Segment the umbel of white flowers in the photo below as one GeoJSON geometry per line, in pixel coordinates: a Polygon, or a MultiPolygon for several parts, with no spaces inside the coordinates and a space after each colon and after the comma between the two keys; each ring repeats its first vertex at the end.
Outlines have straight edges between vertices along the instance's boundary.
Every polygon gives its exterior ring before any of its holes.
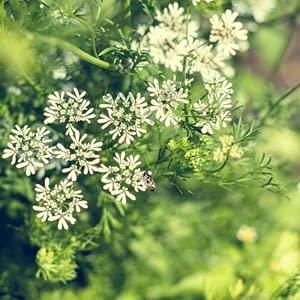
{"type": "Polygon", "coordinates": [[[156,113],[156,119],[165,124],[166,128],[172,125],[176,125],[180,122],[180,117],[176,114],[176,110],[177,110],[180,103],[188,103],[188,94],[186,90],[182,88],[180,83],[171,80],[163,81],[161,87],[157,79],[148,85],[148,90],[152,99],[151,100],[151,105],[150,109],[156,113]]]}
{"type": "Polygon", "coordinates": [[[230,108],[232,107],[231,98],[233,92],[232,88],[232,84],[230,83],[222,76],[218,72],[212,71],[203,75],[204,85],[208,93],[207,100],[200,100],[193,105],[195,111],[203,117],[194,125],[200,128],[203,134],[213,134],[213,131],[216,130],[227,127],[227,123],[231,121],[231,115],[230,108]]]}
{"type": "Polygon", "coordinates": [[[78,89],[74,87],[74,93],[66,92],[62,92],[60,93],[56,91],[52,94],[48,96],[48,105],[45,109],[44,114],[46,118],[44,122],[46,124],[57,123],[61,123],[66,124],[67,129],[66,134],[70,134],[71,133],[75,123],[81,122],[85,122],[90,123],[91,119],[95,118],[94,109],[89,107],[90,101],[84,99],[86,92],[79,93],[78,89]],[[67,94],[68,98],[64,99],[67,94]]]}
{"type": "Polygon", "coordinates": [[[139,92],[135,97],[132,93],[128,93],[127,98],[123,93],[119,93],[115,99],[109,94],[105,95],[103,98],[104,103],[99,105],[100,107],[105,109],[107,113],[102,113],[98,119],[98,123],[102,124],[101,129],[109,128],[109,134],[111,134],[113,140],[118,139],[118,142],[121,144],[125,142],[128,145],[134,141],[135,137],[140,137],[147,132],[142,126],[146,124],[152,125],[155,123],[149,119],[151,111],[144,97],[143,98],[139,92]]]}
{"type": "Polygon", "coordinates": [[[136,200],[135,196],[130,189],[134,189],[135,192],[141,191],[145,191],[147,189],[147,185],[144,179],[144,173],[146,172],[137,167],[142,163],[139,160],[139,155],[126,157],[125,152],[121,152],[121,154],[116,153],[113,159],[117,162],[117,166],[107,166],[102,164],[100,168],[100,172],[104,173],[101,180],[104,184],[103,188],[109,191],[112,195],[116,195],[116,200],[121,202],[125,205],[127,197],[132,200],[136,200]]]}
{"type": "MultiPolygon", "coordinates": [[[[239,14],[228,10],[220,16],[214,15],[210,18],[211,30],[208,41],[200,36],[198,32],[199,25],[197,21],[192,19],[177,2],[169,4],[162,12],[157,10],[154,18],[158,24],[148,28],[144,24],[139,26],[137,30],[140,37],[131,44],[134,49],[148,51],[154,62],[160,64],[173,71],[188,71],[191,73],[223,68],[227,60],[234,56],[240,48],[240,43],[247,41],[247,30],[243,29],[242,23],[235,21],[239,14]]],[[[198,4],[201,0],[192,0],[194,5],[198,4]]],[[[205,0],[208,4],[212,0],[205,0]]]]}
{"type": "Polygon", "coordinates": [[[74,188],[73,182],[66,179],[55,185],[52,189],[49,184],[49,178],[45,178],[44,186],[37,184],[35,188],[36,194],[36,200],[38,204],[33,206],[33,209],[38,212],[36,217],[40,217],[42,222],[49,221],[58,221],[58,229],[69,229],[68,223],[73,224],[77,221],[74,216],[74,212],[79,213],[83,209],[87,209],[88,205],[87,201],[83,199],[83,196],[81,191],[74,188]]]}
{"type": "Polygon", "coordinates": [[[48,145],[53,141],[47,137],[50,131],[44,127],[38,128],[34,131],[30,129],[28,125],[21,127],[17,124],[14,129],[12,129],[9,137],[8,148],[4,150],[4,153],[2,157],[3,159],[11,158],[11,164],[14,165],[15,163],[17,168],[25,168],[27,176],[34,175],[39,167],[40,168],[49,163],[49,160],[53,157],[54,153],[54,147],[48,145]]]}
{"type": "Polygon", "coordinates": [[[98,153],[101,151],[103,143],[95,140],[97,139],[92,139],[92,141],[88,143],[84,142],[87,137],[87,134],[80,136],[80,132],[74,128],[70,133],[70,137],[72,141],[68,148],[65,148],[62,144],[58,143],[54,152],[57,158],[65,161],[71,163],[69,167],[62,169],[62,173],[68,173],[67,179],[74,181],[77,181],[77,176],[82,173],[85,175],[92,174],[99,171],[99,167],[98,167],[100,160],[100,156],[98,153]]]}

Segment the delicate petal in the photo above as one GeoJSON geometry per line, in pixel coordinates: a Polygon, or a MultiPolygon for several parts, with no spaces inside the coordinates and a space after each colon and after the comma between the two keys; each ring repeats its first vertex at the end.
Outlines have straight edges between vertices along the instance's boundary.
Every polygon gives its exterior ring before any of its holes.
{"type": "Polygon", "coordinates": [[[75,190],[74,187],[73,182],[66,180],[61,181],[52,188],[50,188],[49,183],[49,178],[46,178],[44,186],[37,184],[35,189],[36,193],[36,200],[40,205],[33,205],[33,210],[37,211],[37,217],[41,219],[42,222],[48,221],[53,222],[59,221],[57,226],[59,230],[63,229],[67,230],[69,227],[68,223],[73,224],[77,221],[73,215],[73,214],[78,213],[83,209],[87,209],[88,203],[83,198],[82,192],[79,190],[75,190]]]}
{"type": "Polygon", "coordinates": [[[37,170],[43,167],[49,163],[49,161],[53,156],[54,149],[48,144],[52,142],[47,136],[50,132],[47,128],[43,127],[37,128],[36,130],[32,130],[26,125],[22,127],[16,125],[14,129],[12,129],[9,137],[8,148],[4,150],[2,158],[6,159],[11,158],[11,164],[15,164],[17,161],[16,168],[24,168],[27,176],[29,176],[36,173],[37,170]]]}
{"type": "Polygon", "coordinates": [[[90,123],[90,120],[94,118],[95,116],[93,108],[89,108],[90,102],[85,99],[86,91],[80,93],[77,88],[74,88],[73,93],[67,92],[67,96],[70,98],[65,98],[66,93],[64,92],[59,93],[54,91],[54,94],[48,96],[48,105],[44,111],[44,115],[46,118],[44,122],[45,124],[54,123],[61,123],[65,124],[67,129],[66,134],[69,134],[73,131],[74,127],[73,125],[79,122],[85,122],[90,123]]]}
{"type": "Polygon", "coordinates": [[[156,78],[151,85],[151,83],[148,84],[148,90],[152,98],[151,103],[151,107],[149,108],[153,111],[156,111],[156,117],[161,123],[162,121],[167,128],[171,125],[176,125],[179,120],[176,114],[176,111],[181,103],[186,103],[188,102],[187,98],[188,94],[186,90],[182,88],[180,83],[175,81],[168,80],[162,82],[161,87],[158,81],[156,78]]]}
{"type": "Polygon", "coordinates": [[[124,151],[119,154],[115,152],[114,159],[118,166],[106,166],[102,164],[100,168],[100,172],[104,174],[101,179],[103,184],[103,189],[108,191],[114,196],[116,200],[126,204],[127,198],[131,200],[136,200],[136,196],[132,193],[133,189],[135,192],[144,191],[149,187],[153,188],[155,185],[152,179],[150,180],[150,176],[151,172],[144,172],[137,168],[141,163],[139,160],[139,155],[131,155],[127,156],[124,151]],[[147,174],[146,179],[143,174],[147,174]]]}

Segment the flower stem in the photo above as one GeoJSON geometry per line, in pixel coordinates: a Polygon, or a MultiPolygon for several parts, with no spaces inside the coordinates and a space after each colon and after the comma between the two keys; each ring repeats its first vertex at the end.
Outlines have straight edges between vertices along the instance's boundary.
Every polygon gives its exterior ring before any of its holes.
{"type": "Polygon", "coordinates": [[[62,48],[71,52],[78,57],[85,61],[90,63],[103,69],[110,70],[116,70],[116,68],[109,63],[105,61],[95,57],[82,50],[76,46],[68,42],[56,37],[40,35],[36,35],[37,38],[41,41],[54,46],[62,48]]]}
{"type": "Polygon", "coordinates": [[[29,84],[36,92],[41,93],[43,92],[39,85],[35,83],[25,71],[23,71],[22,70],[21,75],[29,84]]]}

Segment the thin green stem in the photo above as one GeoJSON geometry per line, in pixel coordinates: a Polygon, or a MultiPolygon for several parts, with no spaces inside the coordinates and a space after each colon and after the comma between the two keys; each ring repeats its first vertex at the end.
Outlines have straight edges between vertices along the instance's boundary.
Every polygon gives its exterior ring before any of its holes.
{"type": "Polygon", "coordinates": [[[290,89],[280,97],[273,103],[270,106],[267,112],[266,113],[262,118],[260,124],[260,126],[264,125],[267,119],[273,112],[281,103],[282,102],[287,98],[299,88],[300,88],[300,82],[290,89]]]}
{"type": "Polygon", "coordinates": [[[291,29],[287,36],[281,51],[279,55],[277,60],[271,68],[269,75],[269,80],[275,79],[275,78],[277,74],[280,70],[282,63],[287,51],[296,29],[295,23],[295,19],[292,19],[291,22],[291,29]]]}
{"type": "Polygon", "coordinates": [[[121,0],[121,6],[123,17],[124,26],[123,30],[124,36],[128,38],[131,32],[131,0],[121,0]]]}
{"type": "Polygon", "coordinates": [[[91,36],[92,48],[94,56],[99,59],[98,56],[98,52],[96,46],[96,39],[95,32],[93,31],[91,31],[91,36]]]}
{"type": "Polygon", "coordinates": [[[100,16],[102,9],[103,0],[100,0],[98,4],[98,7],[96,16],[95,21],[95,25],[97,26],[100,16]]]}
{"type": "Polygon", "coordinates": [[[209,171],[211,173],[215,173],[221,171],[227,164],[229,160],[229,154],[228,154],[225,161],[220,165],[222,166],[220,166],[216,169],[209,171]]]}
{"type": "MultiPolygon", "coordinates": [[[[62,48],[71,52],[75,55],[83,60],[103,69],[110,70],[116,70],[116,68],[109,63],[105,61],[95,57],[82,50],[76,46],[68,42],[56,37],[40,35],[36,34],[38,35],[35,35],[39,40],[43,42],[57,47],[62,48]]],[[[34,34],[28,34],[32,36],[34,34]]]]}
{"type": "Polygon", "coordinates": [[[21,72],[21,75],[35,91],[39,93],[42,93],[42,90],[39,85],[35,83],[25,71],[21,72]]]}
{"type": "Polygon", "coordinates": [[[91,39],[91,47],[93,54],[97,59],[98,57],[98,52],[96,46],[96,35],[94,27],[96,27],[92,24],[88,24],[90,23],[85,22],[79,18],[77,17],[75,17],[75,20],[85,27],[90,31],[91,39]]]}

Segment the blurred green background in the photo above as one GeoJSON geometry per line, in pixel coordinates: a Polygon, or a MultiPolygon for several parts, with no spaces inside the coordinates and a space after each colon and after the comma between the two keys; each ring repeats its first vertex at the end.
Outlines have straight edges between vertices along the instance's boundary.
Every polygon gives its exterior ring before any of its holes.
{"type": "MultiPolygon", "coordinates": [[[[34,197],[32,186],[40,178],[30,178],[1,159],[0,172],[0,299],[41,299],[45,300],[70,299],[120,299],[124,300],[147,299],[254,299],[300,299],[300,239],[300,90],[296,90],[282,102],[256,140],[247,150],[270,155],[275,176],[286,190],[285,195],[271,192],[258,187],[252,182],[226,190],[219,186],[204,184],[194,179],[183,183],[183,193],[163,182],[153,194],[144,201],[138,201],[116,219],[111,219],[110,229],[103,235],[92,232],[98,246],[66,253],[76,231],[67,239],[67,232],[55,237],[67,247],[54,248],[56,262],[40,250],[47,237],[47,229],[35,223],[31,208],[34,197]],[[39,259],[53,265],[59,274],[77,271],[77,278],[67,283],[46,281],[35,276],[39,259]]],[[[56,36],[92,54],[94,44],[99,51],[111,46],[110,39],[121,39],[115,24],[123,23],[118,1],[104,1],[100,19],[96,9],[101,1],[2,1],[0,13],[0,150],[5,148],[10,129],[16,124],[42,124],[44,107],[48,93],[74,86],[87,91],[94,107],[99,103],[100,96],[107,91],[112,92],[129,89],[126,76],[101,69],[79,58],[65,49],[40,37],[56,36]]],[[[254,120],[257,112],[265,109],[285,92],[300,83],[300,3],[296,1],[273,1],[273,7],[264,19],[257,20],[257,11],[270,0],[236,1],[219,1],[220,6],[213,8],[220,11],[222,7],[233,7],[241,12],[241,18],[249,31],[249,49],[236,57],[227,72],[232,75],[236,99],[243,107],[245,119],[254,120]]],[[[96,225],[103,210],[97,198],[90,206],[89,226],[96,225]]],[[[132,17],[134,26],[143,20],[142,1],[132,1],[132,17]]],[[[127,53],[108,52],[103,58],[114,63],[125,62],[127,53]],[[113,60],[116,54],[119,60],[113,60]]],[[[203,5],[192,9],[192,16],[209,15],[215,12],[203,5]]],[[[171,1],[147,1],[162,7],[171,1]]],[[[81,234],[91,234],[88,226],[81,229],[81,234]]],[[[141,84],[136,80],[134,87],[138,91],[141,84]]]]}

